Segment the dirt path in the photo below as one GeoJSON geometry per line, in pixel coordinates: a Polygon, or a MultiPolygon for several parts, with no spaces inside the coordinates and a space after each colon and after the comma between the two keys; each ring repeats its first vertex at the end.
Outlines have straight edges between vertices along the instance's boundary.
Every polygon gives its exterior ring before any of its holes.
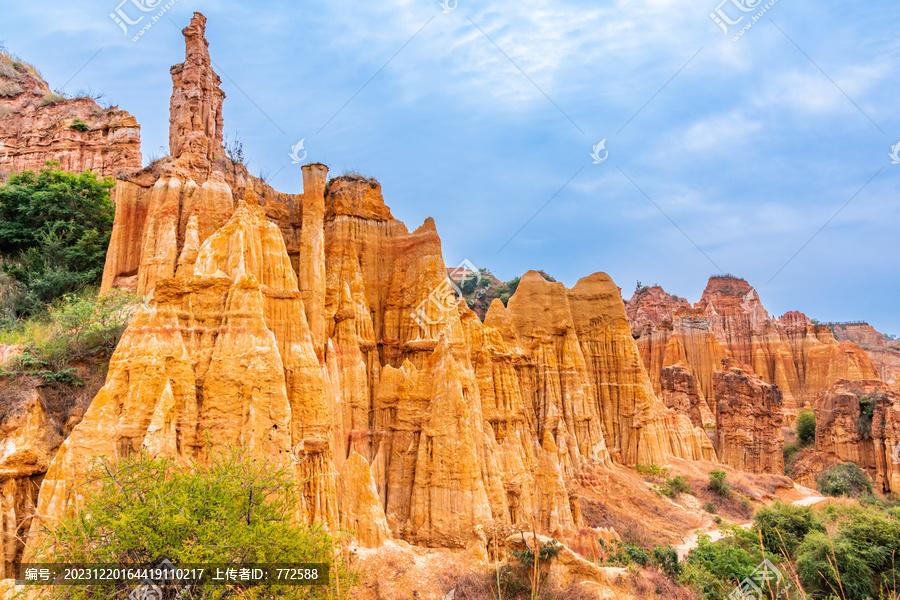
{"type": "MultiPolygon", "coordinates": [[[[721,529],[712,529],[714,530],[699,531],[685,540],[682,544],[675,546],[678,555],[679,561],[684,560],[689,552],[693,549],[697,547],[697,541],[701,535],[708,535],[713,542],[717,541],[723,538],[730,534],[723,533],[721,529]]],[[[798,506],[811,506],[827,499],[827,497],[815,495],[817,496],[810,496],[791,503],[798,506]]],[[[747,529],[753,524],[749,522],[740,525],[740,527],[747,529]]]]}

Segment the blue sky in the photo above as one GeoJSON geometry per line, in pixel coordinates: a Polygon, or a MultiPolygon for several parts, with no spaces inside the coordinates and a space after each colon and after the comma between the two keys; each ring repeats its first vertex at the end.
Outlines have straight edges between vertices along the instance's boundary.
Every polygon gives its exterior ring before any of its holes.
{"type": "Polygon", "coordinates": [[[277,190],[300,192],[300,171],[287,154],[302,137],[309,161],[325,162],[334,176],[350,169],[379,179],[392,212],[412,229],[434,216],[450,267],[466,259],[506,280],[532,268],[543,269],[569,286],[593,271],[608,271],[629,298],[637,280],[697,301],[709,275],[725,271],[748,279],[773,315],[797,309],[823,321],[865,319],[882,331],[899,334],[900,253],[898,249],[900,167],[888,156],[900,137],[900,4],[885,2],[786,0],[725,0],[488,1],[445,0],[446,13],[437,0],[239,2],[230,0],[179,0],[135,43],[108,16],[118,7],[133,20],[143,14],[132,2],[163,8],[161,0],[71,0],[62,4],[5,2],[0,37],[11,51],[37,66],[51,86],[71,93],[87,87],[135,115],[141,124],[145,161],[167,144],[170,65],[183,61],[182,28],[195,10],[207,15],[210,50],[225,90],[225,132],[241,138],[251,173],[267,172],[277,190]],[[589,153],[604,138],[608,157],[596,165],[589,153]],[[709,15],[717,10],[734,24],[726,35],[709,15]],[[731,37],[752,22],[737,42],[731,37]]]}

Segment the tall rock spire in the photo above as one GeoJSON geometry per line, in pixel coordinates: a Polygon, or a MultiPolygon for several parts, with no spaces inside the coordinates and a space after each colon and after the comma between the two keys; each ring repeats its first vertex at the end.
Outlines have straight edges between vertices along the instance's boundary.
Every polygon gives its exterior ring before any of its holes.
{"type": "Polygon", "coordinates": [[[170,153],[187,167],[208,173],[211,162],[224,156],[222,107],[225,94],[220,88],[221,80],[212,67],[205,32],[206,17],[196,11],[189,26],[182,31],[186,45],[185,62],[171,66],[173,90],[170,102],[170,124],[169,139],[170,153]]]}

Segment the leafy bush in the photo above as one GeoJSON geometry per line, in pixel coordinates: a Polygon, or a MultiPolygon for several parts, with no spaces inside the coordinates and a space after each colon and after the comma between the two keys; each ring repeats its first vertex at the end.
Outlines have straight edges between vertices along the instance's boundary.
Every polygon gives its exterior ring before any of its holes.
{"type": "MultiPolygon", "coordinates": [[[[134,565],[158,562],[164,558],[178,564],[283,563],[313,562],[330,564],[329,585],[317,586],[278,587],[265,583],[255,587],[246,597],[322,598],[334,596],[336,574],[344,584],[349,575],[333,555],[334,539],[324,525],[307,526],[296,522],[301,500],[290,470],[250,456],[246,451],[232,450],[212,457],[208,466],[196,464],[180,465],[168,458],[151,458],[143,454],[121,459],[117,464],[98,458],[82,485],[90,485],[95,491],[85,494],[84,507],[52,523],[38,550],[45,561],[62,555],[70,562],[134,565]]],[[[126,597],[128,585],[111,584],[86,586],[47,586],[42,597],[91,598],[126,597]]],[[[206,586],[190,589],[192,598],[220,598],[226,588],[206,586]]]]}
{"type": "Polygon", "coordinates": [[[514,294],[521,279],[521,277],[515,277],[506,284],[509,291],[510,295],[514,294]]]}
{"type": "Polygon", "coordinates": [[[614,565],[627,566],[634,563],[641,566],[645,566],[650,563],[651,557],[643,548],[638,545],[620,541],[621,540],[614,540],[615,550],[612,554],[607,554],[607,562],[614,565]]]}
{"type": "Polygon", "coordinates": [[[824,527],[820,520],[816,518],[810,507],[798,506],[778,501],[771,505],[758,510],[754,519],[754,529],[761,534],[762,541],[766,549],[777,554],[783,553],[787,556],[793,556],[796,549],[810,531],[824,531],[824,527]]]}
{"type": "Polygon", "coordinates": [[[704,510],[709,513],[713,514],[717,513],[717,509],[716,505],[712,502],[707,502],[704,506],[704,510]]]}
{"type": "Polygon", "coordinates": [[[783,456],[785,468],[786,473],[789,466],[797,454],[800,450],[800,446],[797,444],[785,444],[783,447],[783,456]]]}
{"type": "Polygon", "coordinates": [[[674,547],[668,546],[655,546],[652,555],[652,562],[671,579],[675,580],[681,572],[681,563],[679,562],[677,550],[674,547]]]}
{"type": "Polygon", "coordinates": [[[815,413],[811,410],[801,409],[798,414],[795,426],[796,434],[801,445],[807,445],[815,440],[816,430],[816,422],[815,413]]]}
{"type": "Polygon", "coordinates": [[[833,541],[826,533],[812,532],[797,549],[796,569],[801,582],[806,592],[816,597],[821,597],[827,594],[835,594],[847,600],[863,600],[874,596],[873,572],[849,541],[839,538],[833,541]]]}
{"type": "Polygon", "coordinates": [[[636,465],[636,470],[640,473],[645,475],[667,477],[668,473],[668,467],[661,467],[655,464],[651,464],[649,465],[636,465]]]}
{"type": "Polygon", "coordinates": [[[859,404],[860,414],[857,421],[857,431],[862,437],[866,438],[870,437],[875,405],[875,399],[864,395],[859,398],[859,404]]]}
{"type": "Polygon", "coordinates": [[[872,488],[868,476],[854,463],[832,465],[816,478],[817,487],[820,492],[829,496],[843,496],[858,497],[863,494],[872,494],[872,488]]]}
{"type": "Polygon", "coordinates": [[[761,562],[758,545],[755,553],[742,547],[736,538],[727,538],[715,543],[711,542],[709,536],[701,535],[698,540],[698,546],[688,555],[682,577],[682,583],[692,585],[705,599],[718,600],[725,597],[733,589],[736,582],[748,577],[761,562]]]}
{"type": "Polygon", "coordinates": [[[70,124],[68,128],[83,132],[88,131],[89,128],[87,124],[78,117],[75,117],[72,124],[70,124]]]}
{"type": "Polygon", "coordinates": [[[709,488],[718,495],[726,498],[731,496],[731,488],[726,482],[726,475],[725,471],[716,470],[709,472],[709,488]]]}
{"type": "Polygon", "coordinates": [[[21,355],[10,360],[4,368],[0,366],[0,375],[25,375],[42,377],[46,380],[80,385],[72,363],[83,357],[103,351],[112,353],[132,316],[131,307],[141,300],[138,296],[118,290],[114,290],[99,296],[89,293],[65,295],[62,300],[49,308],[47,315],[39,319],[21,323],[21,337],[17,341],[23,343],[25,349],[21,355]]]}
{"type": "Polygon", "coordinates": [[[535,570],[535,553],[522,536],[524,550],[511,550],[510,553],[515,560],[515,564],[504,567],[500,570],[500,588],[505,598],[536,597],[545,597],[540,592],[546,579],[540,568],[540,563],[549,561],[561,551],[562,545],[555,539],[540,544],[537,554],[538,566],[535,570]]]}
{"type": "Polygon", "coordinates": [[[663,486],[657,486],[657,492],[670,498],[674,498],[681,493],[693,493],[685,477],[680,475],[670,478],[669,478],[663,486]]]}
{"type": "Polygon", "coordinates": [[[685,476],[679,475],[672,478],[667,481],[667,487],[679,493],[692,493],[692,489],[691,489],[685,476]]]}
{"type": "Polygon", "coordinates": [[[4,311],[12,318],[26,317],[40,312],[44,306],[65,294],[75,292],[87,286],[100,284],[113,223],[114,208],[108,191],[114,184],[111,178],[100,180],[87,170],[79,175],[66,172],[54,167],[46,167],[38,173],[27,171],[12,175],[0,188],[0,258],[4,258],[3,270],[14,280],[15,288],[4,292],[2,298],[4,311]]]}

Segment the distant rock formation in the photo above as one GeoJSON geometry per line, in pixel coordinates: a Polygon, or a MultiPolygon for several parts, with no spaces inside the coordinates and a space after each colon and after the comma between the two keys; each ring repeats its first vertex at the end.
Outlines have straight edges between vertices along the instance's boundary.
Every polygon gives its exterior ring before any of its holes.
{"type": "Polygon", "coordinates": [[[816,418],[816,434],[814,451],[794,466],[795,478],[805,485],[814,484],[816,476],[832,464],[848,462],[856,463],[871,475],[880,491],[887,493],[900,491],[900,411],[900,395],[881,380],[850,380],[842,379],[820,394],[813,405],[816,418]]]}
{"type": "Polygon", "coordinates": [[[877,369],[880,379],[893,386],[900,386],[900,341],[889,338],[867,323],[860,322],[856,323],[825,323],[832,331],[836,339],[841,342],[851,342],[861,347],[871,358],[877,369]]]}
{"type": "Polygon", "coordinates": [[[33,67],[5,53],[0,50],[0,179],[11,173],[43,168],[47,160],[60,162],[60,169],[75,172],[89,170],[103,176],[113,176],[141,169],[140,127],[133,116],[114,107],[103,109],[91,98],[83,97],[68,99],[53,92],[33,67]]]}
{"type": "Polygon", "coordinates": [[[763,307],[755,290],[745,280],[730,276],[713,276],[710,280],[700,300],[692,307],[683,299],[667,294],[659,287],[640,290],[627,302],[626,307],[644,364],[657,393],[661,393],[660,377],[664,368],[681,363],[695,376],[700,394],[714,413],[717,403],[713,381],[715,372],[722,369],[739,367],[778,387],[782,393],[785,424],[792,425],[798,407],[814,400],[817,395],[840,379],[873,379],[878,377],[876,366],[865,352],[853,343],[837,341],[828,326],[814,324],[800,312],[789,312],[779,319],[772,318],[763,307]]]}

